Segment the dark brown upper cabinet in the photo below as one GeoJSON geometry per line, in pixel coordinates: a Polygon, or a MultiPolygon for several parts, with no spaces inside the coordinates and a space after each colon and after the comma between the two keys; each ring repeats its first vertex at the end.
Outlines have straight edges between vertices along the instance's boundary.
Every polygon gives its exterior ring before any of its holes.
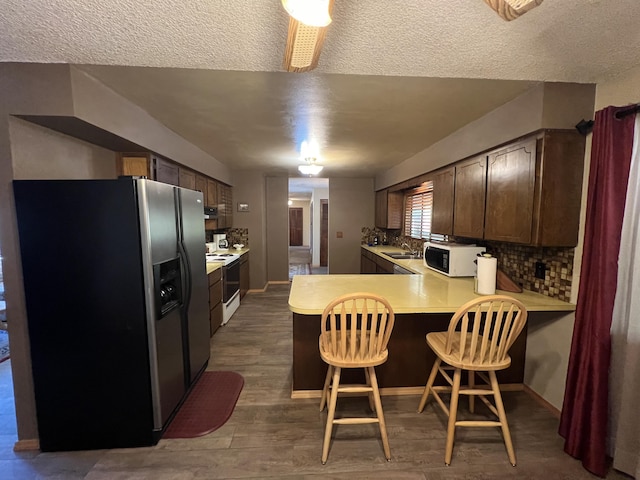
{"type": "Polygon", "coordinates": [[[433,183],[433,201],[431,227],[431,231],[436,234],[453,235],[454,190],[455,167],[449,167],[435,172],[429,177],[433,183]]]}
{"type": "Polygon", "coordinates": [[[486,176],[486,155],[481,155],[455,164],[454,218],[453,223],[453,235],[478,239],[483,238],[484,229],[486,176]]]}
{"type": "Polygon", "coordinates": [[[576,246],[578,242],[583,179],[585,148],[585,137],[578,132],[573,130],[566,131],[545,131],[538,144],[542,143],[538,159],[539,167],[536,171],[536,178],[540,180],[539,191],[534,201],[534,218],[533,239],[532,244],[544,246],[576,246]]]}
{"type": "Polygon", "coordinates": [[[403,200],[403,193],[399,191],[392,192],[388,189],[376,191],[375,216],[375,226],[379,228],[390,229],[400,229],[402,226],[403,200]]]}
{"type": "Polygon", "coordinates": [[[485,230],[484,239],[491,240],[528,244],[532,239],[534,196],[536,176],[536,139],[534,138],[510,145],[505,148],[489,154],[487,164],[487,175],[485,221],[485,230]]]}
{"type": "Polygon", "coordinates": [[[158,181],[174,185],[179,185],[180,179],[179,166],[172,162],[163,159],[159,157],[154,157],[154,166],[155,174],[154,179],[158,181]]]}
{"type": "Polygon", "coordinates": [[[487,195],[485,225],[485,239],[511,242],[537,246],[571,247],[577,245],[583,173],[585,140],[578,132],[567,130],[545,130],[531,137],[489,154],[487,177],[487,195]]]}

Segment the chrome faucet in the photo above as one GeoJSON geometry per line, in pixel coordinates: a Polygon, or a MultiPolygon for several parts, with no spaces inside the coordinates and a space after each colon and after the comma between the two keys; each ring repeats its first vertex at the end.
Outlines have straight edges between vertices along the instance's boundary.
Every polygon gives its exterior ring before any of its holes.
{"type": "Polygon", "coordinates": [[[410,245],[405,242],[406,243],[402,243],[401,248],[403,248],[404,249],[406,245],[406,248],[409,252],[409,254],[414,255],[418,254],[417,253],[417,251],[414,251],[411,247],[410,245]]]}

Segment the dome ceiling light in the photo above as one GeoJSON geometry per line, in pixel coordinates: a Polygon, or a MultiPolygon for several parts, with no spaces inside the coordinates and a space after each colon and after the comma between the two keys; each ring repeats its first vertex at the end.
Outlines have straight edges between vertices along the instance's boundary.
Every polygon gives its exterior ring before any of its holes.
{"type": "Polygon", "coordinates": [[[298,166],[298,170],[304,175],[308,175],[310,176],[319,174],[322,170],[323,166],[316,163],[319,156],[319,147],[317,142],[313,140],[309,141],[311,142],[303,141],[301,147],[301,157],[306,163],[298,166]]]}

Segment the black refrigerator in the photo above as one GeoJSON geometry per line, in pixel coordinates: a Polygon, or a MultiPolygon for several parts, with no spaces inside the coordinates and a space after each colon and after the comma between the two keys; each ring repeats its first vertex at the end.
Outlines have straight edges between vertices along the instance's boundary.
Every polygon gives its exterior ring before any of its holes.
{"type": "Polygon", "coordinates": [[[15,180],[13,184],[21,255],[40,446],[43,451],[75,450],[145,446],[156,444],[168,423],[207,364],[210,352],[208,289],[206,270],[203,197],[201,193],[141,178],[122,177],[114,180],[15,180]]]}

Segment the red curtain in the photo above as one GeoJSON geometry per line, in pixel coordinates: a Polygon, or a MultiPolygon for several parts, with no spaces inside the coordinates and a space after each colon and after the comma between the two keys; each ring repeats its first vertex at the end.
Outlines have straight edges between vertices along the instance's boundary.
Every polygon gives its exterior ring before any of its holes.
{"type": "Polygon", "coordinates": [[[584,468],[603,478],[607,472],[606,444],[608,413],[608,388],[610,356],[610,331],[617,280],[619,246],[633,142],[634,114],[617,119],[615,114],[624,108],[609,107],[597,112],[594,123],[586,218],[584,245],[575,320],[559,434],[565,438],[565,451],[572,456],[582,460],[584,468]]]}

